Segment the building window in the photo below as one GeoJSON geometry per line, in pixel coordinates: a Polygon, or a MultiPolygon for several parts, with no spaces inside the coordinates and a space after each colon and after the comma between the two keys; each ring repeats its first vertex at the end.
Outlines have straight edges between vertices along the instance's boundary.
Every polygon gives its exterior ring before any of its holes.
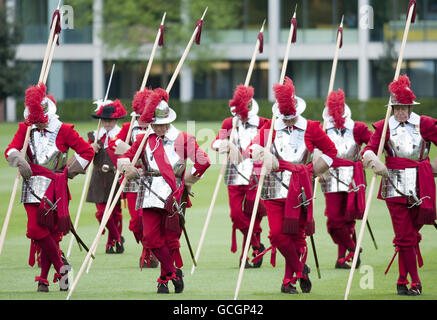
{"type": "Polygon", "coordinates": [[[47,23],[48,19],[47,10],[48,12],[47,4],[47,0],[16,0],[16,21],[20,26],[22,31],[23,37],[23,43],[27,44],[31,44],[42,43],[47,42],[48,32],[48,25],[47,23]]]}

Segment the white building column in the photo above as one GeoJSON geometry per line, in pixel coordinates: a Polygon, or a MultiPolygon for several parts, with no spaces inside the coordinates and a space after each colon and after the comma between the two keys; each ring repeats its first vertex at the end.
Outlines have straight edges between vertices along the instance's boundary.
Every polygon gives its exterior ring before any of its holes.
{"type": "Polygon", "coordinates": [[[192,70],[190,66],[186,65],[182,68],[180,75],[180,101],[183,102],[188,102],[192,101],[193,97],[194,87],[193,89],[194,84],[194,80],[192,70]]]}
{"type": "Polygon", "coordinates": [[[103,50],[103,42],[101,38],[101,34],[103,23],[103,0],[95,0],[93,4],[93,58],[92,62],[93,66],[93,99],[95,100],[104,98],[104,94],[105,80],[104,73],[103,50]]]}
{"type": "Polygon", "coordinates": [[[280,30],[280,0],[268,0],[268,32],[269,36],[268,51],[269,56],[268,57],[269,64],[268,79],[268,98],[270,101],[274,101],[274,95],[273,88],[274,84],[279,81],[280,73],[278,54],[277,50],[278,50],[280,30]]]}
{"type": "MultiPolygon", "coordinates": [[[[17,121],[16,112],[16,99],[13,97],[7,97],[5,103],[6,113],[5,117],[5,121],[10,122],[15,122],[17,121]]],[[[15,0],[7,0],[3,3],[5,3],[7,12],[6,18],[9,23],[13,23],[15,20],[15,0]]]]}
{"type": "Polygon", "coordinates": [[[359,20],[358,29],[359,45],[358,68],[358,99],[362,101],[368,100],[370,97],[370,61],[367,53],[369,46],[369,28],[373,23],[373,10],[370,6],[369,0],[358,0],[358,14],[359,20]]]}

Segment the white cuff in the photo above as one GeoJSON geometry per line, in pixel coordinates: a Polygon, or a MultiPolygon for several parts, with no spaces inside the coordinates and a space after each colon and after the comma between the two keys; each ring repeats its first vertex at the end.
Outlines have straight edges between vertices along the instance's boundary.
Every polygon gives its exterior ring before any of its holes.
{"type": "Polygon", "coordinates": [[[199,176],[195,175],[197,174],[197,171],[195,167],[193,166],[190,171],[193,176],[197,176],[200,180],[203,176],[204,175],[199,176]]]}
{"type": "Polygon", "coordinates": [[[364,157],[365,157],[367,153],[371,152],[374,153],[372,150],[366,150],[363,154],[362,158],[364,159],[364,157]]]}
{"type": "Polygon", "coordinates": [[[219,149],[222,142],[226,140],[223,139],[219,139],[215,141],[212,146],[213,149],[219,149]]]}
{"type": "Polygon", "coordinates": [[[85,169],[89,163],[89,161],[81,157],[76,153],[74,155],[77,161],[79,162],[83,169],[85,169]]]}
{"type": "Polygon", "coordinates": [[[6,155],[7,155],[8,158],[9,156],[12,152],[18,151],[19,153],[20,151],[14,148],[13,148],[9,150],[6,155]]]}
{"type": "Polygon", "coordinates": [[[328,165],[330,168],[333,162],[333,159],[325,154],[322,154],[321,157],[328,165]]]}

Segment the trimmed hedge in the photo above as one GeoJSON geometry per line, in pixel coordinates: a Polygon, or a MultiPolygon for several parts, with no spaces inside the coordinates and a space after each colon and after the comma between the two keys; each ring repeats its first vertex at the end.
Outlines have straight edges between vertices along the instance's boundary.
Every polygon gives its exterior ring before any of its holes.
{"type": "MultiPolygon", "coordinates": [[[[228,100],[196,100],[186,103],[175,100],[170,104],[177,114],[179,121],[193,120],[200,121],[221,121],[225,118],[230,116],[228,104],[228,100]]],[[[388,102],[388,98],[375,98],[367,101],[360,101],[356,99],[348,99],[346,102],[351,109],[354,120],[369,122],[373,122],[384,118],[387,110],[385,106],[388,102]]],[[[65,122],[90,121],[96,106],[89,100],[64,100],[57,103],[57,112],[61,120],[65,122]]],[[[324,99],[306,99],[307,107],[303,115],[308,119],[317,120],[322,120],[322,114],[324,103],[324,99]]],[[[437,99],[429,98],[416,99],[422,104],[416,107],[418,115],[426,115],[437,118],[437,99]]],[[[266,100],[257,100],[260,107],[259,115],[270,119],[272,103],[266,100]]],[[[24,108],[23,101],[17,101],[17,120],[22,121],[24,108]]],[[[128,109],[128,115],[131,111],[131,100],[122,100],[123,105],[128,109]]]]}

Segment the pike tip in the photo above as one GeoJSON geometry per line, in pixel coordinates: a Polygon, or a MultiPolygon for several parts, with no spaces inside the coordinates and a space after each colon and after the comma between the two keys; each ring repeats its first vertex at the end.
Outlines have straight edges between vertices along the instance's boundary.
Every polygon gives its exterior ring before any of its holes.
{"type": "Polygon", "coordinates": [[[296,16],[298,4],[296,2],[295,8],[294,15],[293,13],[293,18],[296,18],[296,16]]]}
{"type": "Polygon", "coordinates": [[[343,27],[344,17],[344,15],[342,15],[342,17],[340,27],[343,27]]]}
{"type": "Polygon", "coordinates": [[[202,16],[201,20],[204,20],[204,18],[208,10],[208,8],[207,6],[202,16]]]}
{"type": "Polygon", "coordinates": [[[264,19],[260,32],[264,32],[265,22],[266,24],[266,19],[264,19]]]}
{"type": "Polygon", "coordinates": [[[166,17],[166,12],[164,12],[161,23],[161,25],[165,25],[164,24],[166,17]]]}

